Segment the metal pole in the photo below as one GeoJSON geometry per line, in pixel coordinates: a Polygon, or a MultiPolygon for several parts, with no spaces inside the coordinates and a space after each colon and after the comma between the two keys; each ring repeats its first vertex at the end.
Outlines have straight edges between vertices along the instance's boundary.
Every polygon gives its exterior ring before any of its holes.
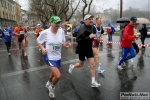
{"type": "MultiPolygon", "coordinates": [[[[148,0],[148,14],[150,10],[150,8],[149,10],[150,6],[149,8],[150,0],[148,0]]],[[[147,19],[150,19],[150,15],[148,16],[149,18],[147,19]]]]}
{"type": "Polygon", "coordinates": [[[148,12],[149,10],[149,6],[150,0],[148,0],[148,12]]]}
{"type": "Polygon", "coordinates": [[[120,5],[118,0],[118,16],[117,15],[118,19],[120,15],[119,14],[120,14],[119,9],[119,5],[120,5]]]}
{"type": "Polygon", "coordinates": [[[120,19],[122,16],[122,6],[123,2],[124,1],[120,0],[120,19]]]}

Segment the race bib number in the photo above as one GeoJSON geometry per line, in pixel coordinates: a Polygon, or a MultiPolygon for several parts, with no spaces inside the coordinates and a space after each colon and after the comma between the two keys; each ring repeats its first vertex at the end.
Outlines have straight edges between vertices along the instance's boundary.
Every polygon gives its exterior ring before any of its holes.
{"type": "Polygon", "coordinates": [[[24,34],[24,31],[20,31],[20,34],[24,34]]]}
{"type": "Polygon", "coordinates": [[[101,32],[97,32],[96,35],[97,39],[98,37],[99,39],[101,32]]]}
{"type": "Polygon", "coordinates": [[[5,35],[9,35],[9,32],[4,32],[5,35]]]}
{"type": "Polygon", "coordinates": [[[50,51],[53,52],[61,51],[61,45],[59,44],[51,44],[50,47],[50,51]]]}

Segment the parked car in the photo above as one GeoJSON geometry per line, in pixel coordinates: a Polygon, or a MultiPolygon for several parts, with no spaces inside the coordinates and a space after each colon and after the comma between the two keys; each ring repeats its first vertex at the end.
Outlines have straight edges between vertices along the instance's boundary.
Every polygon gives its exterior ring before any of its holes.
{"type": "Polygon", "coordinates": [[[120,26],[118,26],[114,28],[116,29],[114,30],[119,31],[120,30],[120,26]]]}
{"type": "Polygon", "coordinates": [[[150,27],[147,27],[147,38],[150,38],[150,27]]]}

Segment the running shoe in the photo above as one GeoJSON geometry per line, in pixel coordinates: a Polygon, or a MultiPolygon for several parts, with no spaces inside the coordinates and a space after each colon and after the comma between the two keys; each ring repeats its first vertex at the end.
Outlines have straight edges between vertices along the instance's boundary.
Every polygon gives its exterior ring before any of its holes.
{"type": "Polygon", "coordinates": [[[135,62],[133,61],[135,60],[131,59],[131,63],[135,62]]]}
{"type": "Polygon", "coordinates": [[[50,82],[47,82],[46,85],[47,88],[49,88],[50,84],[51,86],[50,82]]]}
{"type": "Polygon", "coordinates": [[[70,64],[69,69],[69,73],[72,74],[73,68],[72,66],[74,65],[70,64]]]}
{"type": "Polygon", "coordinates": [[[49,95],[51,98],[55,98],[55,93],[54,92],[55,88],[50,85],[49,88],[49,95]]]}
{"type": "Polygon", "coordinates": [[[90,87],[98,87],[102,84],[100,84],[96,81],[90,85],[92,86],[90,87]]]}
{"type": "Polygon", "coordinates": [[[106,71],[100,67],[99,69],[98,67],[98,73],[104,73],[106,71]]]}
{"type": "Polygon", "coordinates": [[[124,69],[119,65],[116,67],[120,70],[124,69]]]}

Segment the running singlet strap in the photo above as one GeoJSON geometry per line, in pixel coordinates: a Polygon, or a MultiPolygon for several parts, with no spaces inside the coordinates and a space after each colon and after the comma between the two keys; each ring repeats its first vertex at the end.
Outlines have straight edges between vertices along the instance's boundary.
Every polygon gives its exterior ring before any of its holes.
{"type": "Polygon", "coordinates": [[[95,25],[94,26],[96,30],[96,37],[100,37],[101,31],[102,29],[100,25],[99,29],[100,27],[100,32],[95,25]]]}

